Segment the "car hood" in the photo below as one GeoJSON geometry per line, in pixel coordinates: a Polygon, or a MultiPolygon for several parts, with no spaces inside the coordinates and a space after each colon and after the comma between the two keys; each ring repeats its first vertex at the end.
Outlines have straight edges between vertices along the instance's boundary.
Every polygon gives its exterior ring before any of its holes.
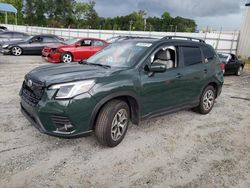
{"type": "Polygon", "coordinates": [[[16,45],[25,44],[28,42],[24,40],[14,40],[16,41],[11,41],[3,42],[2,45],[7,45],[11,46],[16,45]]]}
{"type": "Polygon", "coordinates": [[[35,80],[39,82],[43,82],[45,87],[46,87],[53,84],[69,82],[76,81],[92,79],[94,79],[107,76],[111,74],[120,70],[122,69],[120,68],[106,68],[94,65],[81,64],[75,63],[71,63],[73,64],[52,65],[47,65],[38,67],[29,72],[26,76],[26,79],[30,79],[35,80]]]}

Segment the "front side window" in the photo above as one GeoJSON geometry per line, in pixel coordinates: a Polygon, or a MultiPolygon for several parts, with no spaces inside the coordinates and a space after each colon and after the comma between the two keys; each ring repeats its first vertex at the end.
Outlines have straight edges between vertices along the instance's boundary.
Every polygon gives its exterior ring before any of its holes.
{"type": "Polygon", "coordinates": [[[162,47],[154,52],[151,56],[151,63],[158,63],[165,64],[167,69],[176,68],[177,66],[177,58],[176,47],[172,46],[165,46],[167,47],[162,47]]]}
{"type": "Polygon", "coordinates": [[[33,37],[31,40],[32,43],[38,43],[43,42],[43,38],[41,37],[33,37]]]}
{"type": "Polygon", "coordinates": [[[84,40],[82,41],[81,42],[81,46],[91,46],[91,40],[84,40]]]}
{"type": "Polygon", "coordinates": [[[182,48],[184,59],[184,64],[185,66],[189,66],[202,63],[202,59],[201,52],[199,47],[190,46],[186,47],[187,46],[183,47],[182,48]]]}

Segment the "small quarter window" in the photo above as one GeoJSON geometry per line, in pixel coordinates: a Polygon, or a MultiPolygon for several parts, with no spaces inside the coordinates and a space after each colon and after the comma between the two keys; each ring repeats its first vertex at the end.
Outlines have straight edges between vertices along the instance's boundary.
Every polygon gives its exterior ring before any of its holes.
{"type": "Polygon", "coordinates": [[[201,52],[199,47],[193,47],[189,46],[191,47],[182,47],[184,59],[184,65],[187,66],[193,65],[197,64],[202,63],[202,59],[201,52]]]}

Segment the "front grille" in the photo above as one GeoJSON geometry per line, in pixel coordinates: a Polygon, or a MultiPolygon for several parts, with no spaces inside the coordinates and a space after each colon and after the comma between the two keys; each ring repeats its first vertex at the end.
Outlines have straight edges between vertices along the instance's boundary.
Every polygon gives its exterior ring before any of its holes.
{"type": "Polygon", "coordinates": [[[44,92],[44,83],[40,81],[38,81],[31,79],[26,78],[24,82],[23,83],[22,88],[20,94],[23,100],[28,103],[28,104],[32,106],[36,106],[41,99],[44,92]],[[30,86],[28,86],[28,80],[30,80],[32,81],[32,85],[30,86]]]}
{"type": "Polygon", "coordinates": [[[63,132],[71,132],[75,130],[75,129],[71,122],[67,117],[59,115],[53,115],[51,118],[54,125],[56,129],[56,131],[63,132]]]}

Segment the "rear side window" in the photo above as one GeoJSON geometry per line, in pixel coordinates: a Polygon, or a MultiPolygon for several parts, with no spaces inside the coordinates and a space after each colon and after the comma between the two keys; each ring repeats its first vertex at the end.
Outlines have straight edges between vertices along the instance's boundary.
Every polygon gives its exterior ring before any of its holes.
{"type": "Polygon", "coordinates": [[[184,59],[184,65],[187,66],[193,65],[197,64],[202,63],[202,58],[201,51],[199,47],[193,47],[189,46],[191,47],[182,47],[184,59]]]}
{"type": "Polygon", "coordinates": [[[202,46],[202,50],[205,58],[209,60],[213,60],[214,59],[216,55],[214,51],[215,50],[213,50],[210,48],[206,46],[202,46]]]}
{"type": "Polygon", "coordinates": [[[53,42],[51,43],[56,42],[58,41],[54,38],[52,37],[51,37],[43,37],[43,42],[49,42],[47,43],[53,42]]]}
{"type": "Polygon", "coordinates": [[[92,46],[104,46],[104,43],[103,42],[98,40],[95,40],[92,42],[92,46]]]}

